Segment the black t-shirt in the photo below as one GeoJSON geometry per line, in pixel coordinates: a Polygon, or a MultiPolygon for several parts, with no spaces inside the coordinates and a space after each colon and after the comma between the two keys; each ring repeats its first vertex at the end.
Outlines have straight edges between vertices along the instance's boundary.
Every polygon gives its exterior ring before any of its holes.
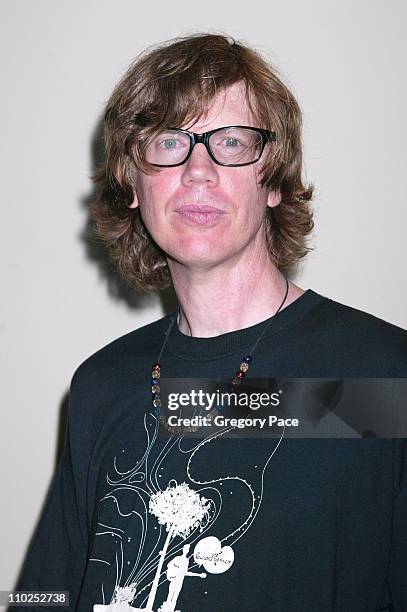
{"type": "MultiPolygon", "coordinates": [[[[407,609],[407,447],[404,439],[293,439],[227,438],[217,435],[209,439],[157,438],[156,421],[151,409],[151,365],[156,361],[170,320],[167,316],[108,344],[81,364],[72,378],[66,446],[17,587],[21,590],[69,590],[72,611],[91,612],[95,604],[123,603],[121,608],[188,611],[353,612],[407,609]]],[[[309,290],[275,316],[255,352],[248,376],[255,378],[282,377],[407,377],[407,332],[377,318],[334,301],[309,290]]],[[[163,377],[231,379],[268,320],[248,328],[211,338],[187,338],[174,325],[161,360],[163,377]]]]}

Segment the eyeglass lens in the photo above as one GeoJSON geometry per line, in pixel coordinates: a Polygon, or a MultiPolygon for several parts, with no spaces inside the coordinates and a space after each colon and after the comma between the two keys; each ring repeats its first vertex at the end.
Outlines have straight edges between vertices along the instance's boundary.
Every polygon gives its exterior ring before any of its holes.
{"type": "MultiPolygon", "coordinates": [[[[209,138],[209,146],[213,156],[219,162],[225,164],[244,164],[253,162],[257,160],[261,151],[262,137],[257,131],[247,128],[237,128],[231,127],[214,132],[209,138]]],[[[164,130],[153,136],[146,148],[146,161],[154,164],[165,165],[174,165],[182,163],[188,155],[190,148],[190,139],[188,134],[174,130],[164,130]]]]}

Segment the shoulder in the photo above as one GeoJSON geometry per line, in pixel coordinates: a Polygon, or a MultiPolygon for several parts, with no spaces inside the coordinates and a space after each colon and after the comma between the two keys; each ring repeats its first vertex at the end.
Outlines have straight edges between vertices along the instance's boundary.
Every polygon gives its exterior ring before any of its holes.
{"type": "Polygon", "coordinates": [[[355,334],[363,334],[366,340],[376,338],[393,342],[405,343],[407,339],[407,331],[370,313],[361,310],[326,297],[324,297],[320,304],[318,315],[321,323],[331,327],[334,322],[334,327],[337,333],[343,333],[344,335],[355,334]]]}
{"type": "Polygon", "coordinates": [[[313,328],[314,338],[320,337],[327,349],[339,352],[356,365],[358,361],[362,364],[368,362],[377,372],[376,376],[407,376],[407,334],[406,330],[369,313],[326,297],[322,296],[323,298],[314,310],[310,319],[310,324],[313,328]]]}
{"type": "Polygon", "coordinates": [[[167,315],[156,321],[132,331],[110,342],[96,351],[79,364],[72,376],[70,384],[70,414],[79,412],[82,416],[85,411],[91,420],[105,405],[108,411],[112,405],[118,409],[124,397],[134,397],[139,391],[139,387],[146,388],[146,379],[150,377],[151,366],[157,359],[162,341],[169,324],[171,315],[167,315]]]}
{"type": "Polygon", "coordinates": [[[125,373],[131,370],[132,372],[143,367],[144,362],[148,362],[150,367],[152,362],[156,360],[158,351],[162,343],[165,332],[169,324],[171,315],[166,315],[158,320],[127,333],[117,338],[100,348],[79,364],[73,375],[72,379],[75,383],[83,379],[91,380],[95,378],[99,381],[105,376],[117,375],[120,371],[125,373]]]}

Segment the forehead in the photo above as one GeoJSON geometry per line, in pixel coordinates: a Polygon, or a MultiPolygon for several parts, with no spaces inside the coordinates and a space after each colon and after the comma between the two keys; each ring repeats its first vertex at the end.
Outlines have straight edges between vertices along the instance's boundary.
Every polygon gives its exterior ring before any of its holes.
{"type": "Polygon", "coordinates": [[[195,122],[186,126],[179,126],[185,129],[192,129],[197,133],[228,125],[243,125],[259,127],[250,107],[245,85],[242,81],[219,91],[213,99],[205,114],[198,117],[195,122]]]}

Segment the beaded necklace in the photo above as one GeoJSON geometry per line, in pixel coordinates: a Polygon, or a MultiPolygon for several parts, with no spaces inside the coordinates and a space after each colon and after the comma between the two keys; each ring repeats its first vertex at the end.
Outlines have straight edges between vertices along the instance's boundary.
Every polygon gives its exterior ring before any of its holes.
{"type": "MultiPolygon", "coordinates": [[[[179,306],[174,316],[172,316],[165,334],[164,340],[156,363],[153,364],[152,369],[151,387],[152,395],[153,411],[156,416],[159,416],[161,405],[159,380],[161,376],[161,359],[167,342],[175,322],[180,312],[179,306]]],[[[283,300],[274,314],[270,319],[256,340],[248,355],[243,358],[240,364],[239,369],[235,374],[231,382],[234,387],[238,387],[246,376],[253,358],[254,351],[264,335],[272,321],[282,308],[287,298],[289,287],[288,279],[284,276],[286,283],[286,288],[283,300]]]]}

